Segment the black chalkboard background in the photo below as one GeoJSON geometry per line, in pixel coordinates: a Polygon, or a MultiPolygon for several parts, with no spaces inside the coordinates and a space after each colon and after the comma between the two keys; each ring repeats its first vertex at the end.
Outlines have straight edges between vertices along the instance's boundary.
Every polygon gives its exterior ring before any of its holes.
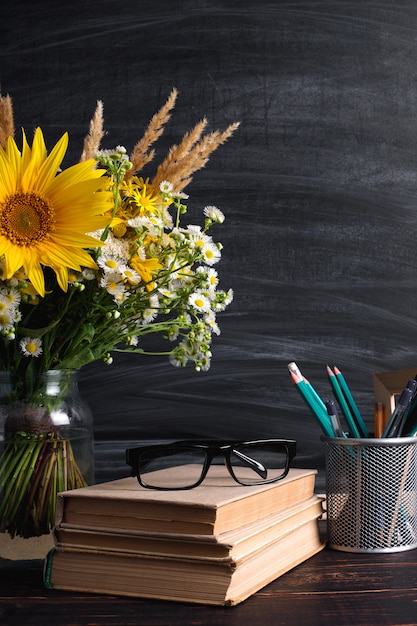
{"type": "Polygon", "coordinates": [[[40,124],[51,147],[66,129],[71,134],[67,165],[78,158],[97,99],[104,100],[106,147],[122,144],[131,149],[154,112],[164,103],[174,85],[180,93],[172,122],[158,147],[158,159],[200,118],[208,116],[211,128],[221,128],[238,119],[242,127],[190,184],[189,222],[199,220],[203,206],[215,203],[228,217],[216,234],[225,247],[219,270],[223,288],[234,288],[235,301],[219,319],[222,333],[213,343],[213,364],[208,374],[172,368],[165,359],[115,355],[113,366],[94,364],[81,373],[81,391],[94,410],[98,481],[128,474],[123,455],[125,446],[146,439],[197,436],[243,437],[290,437],[298,439],[298,465],[323,468],[323,446],[319,429],[289,380],[286,364],[294,359],[325,398],[332,396],[326,374],[326,363],[340,366],[368,423],[372,423],[373,403],[372,372],[417,366],[417,148],[417,3],[413,0],[399,0],[395,3],[354,1],[170,0],[80,1],[17,1],[2,7],[0,73],[1,91],[13,97],[16,127],[24,126],[28,135],[40,124]]]}

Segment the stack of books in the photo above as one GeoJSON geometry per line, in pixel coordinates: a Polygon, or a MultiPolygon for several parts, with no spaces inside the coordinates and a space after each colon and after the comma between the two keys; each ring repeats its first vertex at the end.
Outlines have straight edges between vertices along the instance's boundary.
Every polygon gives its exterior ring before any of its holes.
{"type": "Polygon", "coordinates": [[[54,534],[55,546],[46,559],[44,578],[47,588],[218,605],[235,605],[321,550],[325,546],[319,531],[319,522],[322,512],[322,499],[314,493],[316,471],[293,468],[283,480],[274,483],[247,487],[238,485],[229,477],[224,466],[213,466],[204,482],[194,489],[182,491],[158,491],[141,488],[135,478],[125,478],[59,494],[54,534]]]}

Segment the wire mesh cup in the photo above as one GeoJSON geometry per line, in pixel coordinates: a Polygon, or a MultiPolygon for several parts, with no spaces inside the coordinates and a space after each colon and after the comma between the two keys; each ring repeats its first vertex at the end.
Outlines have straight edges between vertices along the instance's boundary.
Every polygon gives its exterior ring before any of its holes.
{"type": "Polygon", "coordinates": [[[417,548],[417,438],[413,437],[378,439],[331,438],[323,437],[326,447],[327,528],[328,546],[334,549],[350,552],[393,552],[417,548]]]}

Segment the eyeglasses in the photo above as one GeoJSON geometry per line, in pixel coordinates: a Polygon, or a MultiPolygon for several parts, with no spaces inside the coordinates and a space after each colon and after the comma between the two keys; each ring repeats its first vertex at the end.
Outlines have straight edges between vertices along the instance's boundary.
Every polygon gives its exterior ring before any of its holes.
{"type": "Polygon", "coordinates": [[[132,476],[136,476],[140,485],[145,488],[163,490],[179,490],[192,489],[202,483],[215,457],[223,456],[228,471],[236,482],[244,486],[268,484],[283,479],[288,473],[292,461],[296,453],[296,444],[295,440],[270,439],[239,442],[203,441],[184,441],[126,449],[126,462],[132,469],[132,476]]]}

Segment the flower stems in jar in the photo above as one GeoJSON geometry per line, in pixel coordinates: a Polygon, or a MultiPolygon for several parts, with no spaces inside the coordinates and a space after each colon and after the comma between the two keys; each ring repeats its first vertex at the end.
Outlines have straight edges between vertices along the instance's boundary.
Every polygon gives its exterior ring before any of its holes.
{"type": "Polygon", "coordinates": [[[26,537],[48,533],[54,526],[57,496],[58,492],[85,486],[85,481],[74,457],[71,442],[55,434],[31,434],[19,432],[6,440],[3,452],[0,459],[0,487],[1,491],[0,512],[0,532],[7,532],[13,537],[17,535],[26,537]]]}

